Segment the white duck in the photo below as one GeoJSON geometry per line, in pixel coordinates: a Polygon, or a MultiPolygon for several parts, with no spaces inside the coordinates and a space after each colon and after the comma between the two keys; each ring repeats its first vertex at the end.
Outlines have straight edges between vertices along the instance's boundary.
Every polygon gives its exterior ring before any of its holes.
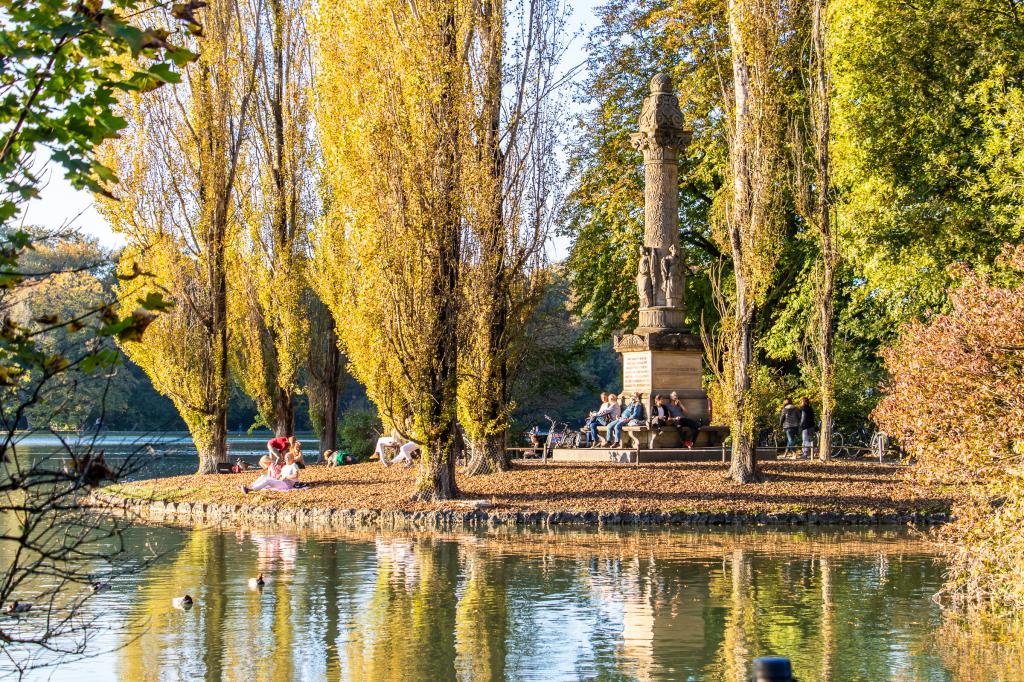
{"type": "Polygon", "coordinates": [[[26,613],[32,609],[32,604],[14,601],[6,606],[5,612],[8,614],[17,614],[26,613]]]}
{"type": "Polygon", "coordinates": [[[189,610],[193,605],[193,598],[187,594],[185,596],[172,599],[172,606],[177,609],[182,610],[189,610]]]}
{"type": "Polygon", "coordinates": [[[261,573],[255,578],[249,578],[248,583],[249,589],[254,590],[261,590],[265,585],[264,575],[261,573]]]}

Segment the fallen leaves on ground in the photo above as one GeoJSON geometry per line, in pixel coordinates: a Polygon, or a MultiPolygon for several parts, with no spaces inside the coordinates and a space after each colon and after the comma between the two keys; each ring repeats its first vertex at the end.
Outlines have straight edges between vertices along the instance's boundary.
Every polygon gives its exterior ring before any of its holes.
{"type": "Polygon", "coordinates": [[[410,502],[417,470],[370,463],[333,468],[312,465],[301,472],[301,480],[311,487],[287,492],[263,491],[244,494],[239,486],[253,483],[259,472],[152,479],[118,486],[110,491],[133,497],[179,502],[295,507],[416,511],[466,507],[467,501],[484,500],[495,511],[696,512],[803,512],[894,513],[945,510],[951,505],[948,494],[914,485],[905,476],[908,467],[864,462],[768,462],[761,465],[765,482],[739,485],[726,478],[725,468],[719,463],[695,462],[650,463],[641,465],[615,464],[517,462],[511,472],[472,477],[457,475],[460,500],[438,503],[410,502]]]}

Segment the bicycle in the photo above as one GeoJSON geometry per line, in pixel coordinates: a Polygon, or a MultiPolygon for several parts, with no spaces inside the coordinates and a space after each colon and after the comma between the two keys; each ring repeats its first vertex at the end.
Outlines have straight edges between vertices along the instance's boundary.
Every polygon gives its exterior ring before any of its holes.
{"type": "Polygon", "coordinates": [[[549,423],[549,427],[544,446],[544,453],[543,458],[545,462],[551,456],[552,452],[555,448],[561,448],[576,447],[579,434],[570,432],[568,424],[564,422],[559,422],[545,414],[544,417],[549,423]]]}

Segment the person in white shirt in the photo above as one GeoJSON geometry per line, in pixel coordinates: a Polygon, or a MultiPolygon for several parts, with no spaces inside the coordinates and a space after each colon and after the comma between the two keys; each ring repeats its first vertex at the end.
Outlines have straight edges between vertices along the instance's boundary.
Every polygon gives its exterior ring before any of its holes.
{"type": "Polygon", "coordinates": [[[401,445],[399,453],[389,462],[385,462],[386,466],[397,464],[401,461],[404,462],[404,466],[407,468],[413,465],[412,453],[418,450],[420,446],[416,442],[408,441],[401,445]]]}
{"type": "MultiPolygon", "coordinates": [[[[582,429],[585,435],[589,436],[591,424],[595,421],[599,412],[607,407],[609,403],[607,392],[601,392],[600,397],[601,403],[598,411],[593,411],[589,412],[582,429]]],[[[586,446],[592,444],[592,441],[589,440],[582,445],[586,446]]]]}
{"type": "MultiPolygon", "coordinates": [[[[608,424],[618,419],[621,413],[621,407],[615,394],[608,394],[608,401],[594,416],[589,425],[589,442],[592,444],[598,441],[598,426],[608,424]]],[[[608,444],[605,439],[601,438],[598,444],[601,445],[608,444]]]]}
{"type": "Polygon", "coordinates": [[[385,448],[402,446],[404,442],[397,428],[392,428],[390,436],[383,436],[377,440],[375,451],[381,462],[386,466],[390,464],[385,448]]]}
{"type": "Polygon", "coordinates": [[[279,474],[275,477],[272,470],[265,474],[260,476],[252,485],[248,487],[244,485],[241,488],[244,493],[266,489],[282,491],[287,491],[293,489],[298,479],[299,473],[299,469],[295,461],[293,454],[289,452],[285,456],[285,464],[280,470],[279,474]]]}

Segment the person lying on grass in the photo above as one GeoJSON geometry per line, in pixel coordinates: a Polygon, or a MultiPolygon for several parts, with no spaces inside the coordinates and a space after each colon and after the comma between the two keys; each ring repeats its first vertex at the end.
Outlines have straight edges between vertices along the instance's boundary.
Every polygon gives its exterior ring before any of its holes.
{"type": "Polygon", "coordinates": [[[353,456],[342,450],[335,451],[325,450],[323,454],[323,459],[325,464],[330,467],[334,467],[357,463],[357,460],[353,456]]]}
{"type": "Polygon", "coordinates": [[[267,473],[261,476],[250,486],[241,485],[242,493],[267,489],[282,491],[288,491],[297,486],[299,469],[295,462],[294,455],[290,452],[285,454],[285,465],[278,470],[273,464],[269,467],[267,473]]]}

